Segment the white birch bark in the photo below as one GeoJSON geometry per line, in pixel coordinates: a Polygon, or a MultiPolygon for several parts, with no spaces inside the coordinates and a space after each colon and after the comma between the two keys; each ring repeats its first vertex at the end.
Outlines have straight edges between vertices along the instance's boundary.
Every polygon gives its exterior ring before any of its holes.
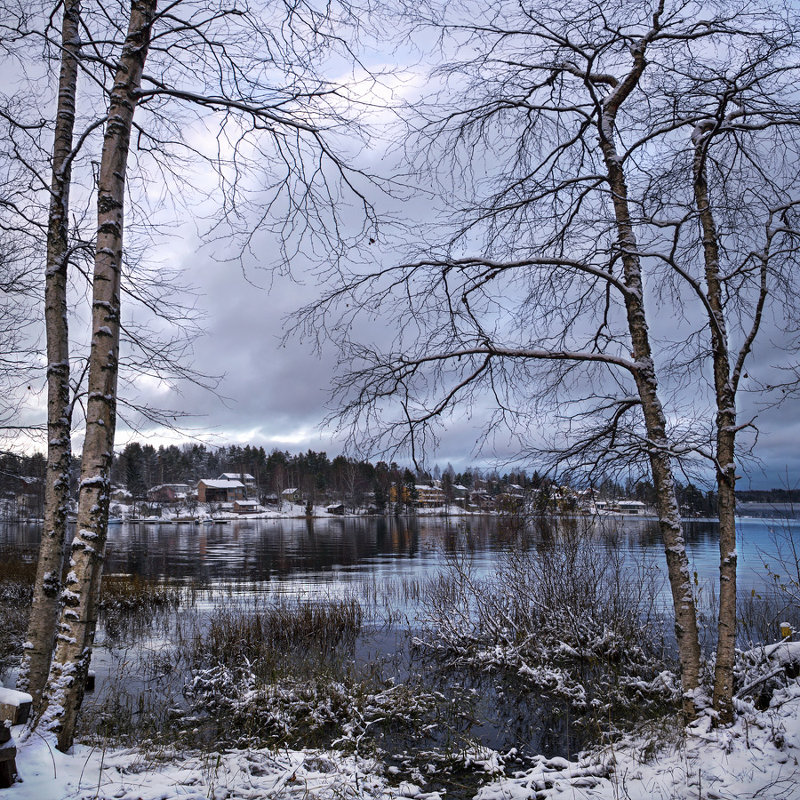
{"type": "Polygon", "coordinates": [[[694,193],[703,239],[703,247],[716,406],[716,478],[718,493],[720,576],[718,630],[713,695],[713,705],[719,724],[730,724],[734,717],[733,699],[736,628],[736,570],[737,564],[735,518],[735,482],[736,392],[732,375],[723,301],[718,234],[710,202],[706,172],[707,136],[700,128],[693,137],[695,152],[693,162],[694,193]]]}
{"type": "Polygon", "coordinates": [[[694,694],[699,684],[701,658],[695,603],[676,494],[664,413],[658,392],[658,384],[654,366],[644,305],[642,273],[637,241],[630,213],[624,167],[615,144],[615,125],[617,113],[624,102],[636,88],[646,65],[645,53],[649,40],[646,36],[632,48],[633,68],[602,101],[598,129],[614,210],[617,233],[617,241],[626,289],[625,298],[627,320],[635,366],[634,376],[642,407],[649,448],[649,456],[655,489],[660,532],[665,551],[673,604],[685,713],[691,716],[695,711],[694,694]]]}
{"type": "Polygon", "coordinates": [[[80,42],[80,0],[65,0],[61,36],[62,51],[53,147],[45,279],[45,314],[47,357],[48,419],[48,446],[43,533],[41,539],[31,614],[17,684],[18,688],[30,693],[37,707],[46,682],[51,660],[60,601],[71,459],[71,420],[67,307],[68,239],[70,184],[71,179],[70,160],[73,141],[80,42]]]}
{"type": "Polygon", "coordinates": [[[110,478],[116,418],[116,401],[120,323],[120,283],[123,237],[123,216],[126,170],[132,122],[155,14],[156,0],[133,0],[127,34],[120,56],[110,97],[98,182],[98,223],[93,285],[92,334],[88,381],[86,434],[83,447],[77,528],[71,547],[70,569],[64,591],[64,602],[57,633],[55,652],[48,681],[43,718],[47,728],[57,734],[57,747],[64,752],[71,747],[78,713],[83,697],[97,618],[97,603],[107,531],[110,478]]]}

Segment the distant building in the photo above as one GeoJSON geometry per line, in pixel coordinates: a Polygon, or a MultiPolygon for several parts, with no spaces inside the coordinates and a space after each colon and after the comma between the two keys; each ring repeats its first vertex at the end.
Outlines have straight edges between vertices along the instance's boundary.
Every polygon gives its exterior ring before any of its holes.
{"type": "Polygon", "coordinates": [[[127,489],[114,486],[111,490],[110,498],[112,502],[130,504],[133,500],[133,496],[127,489]]]}
{"type": "Polygon", "coordinates": [[[248,473],[235,473],[227,472],[218,476],[218,480],[238,481],[244,484],[244,485],[247,490],[251,490],[256,488],[256,481],[255,477],[248,473]]]}
{"type": "Polygon", "coordinates": [[[203,503],[231,503],[245,498],[245,486],[238,480],[227,480],[201,479],[197,485],[197,490],[198,502],[203,503]]]}
{"type": "Polygon", "coordinates": [[[493,500],[496,508],[501,511],[508,513],[518,513],[524,508],[524,495],[513,491],[500,492],[493,500]]]}
{"type": "Polygon", "coordinates": [[[441,488],[436,486],[420,485],[416,485],[415,488],[417,495],[417,505],[421,508],[427,508],[440,507],[445,505],[446,501],[445,495],[441,488]]]}
{"type": "Polygon", "coordinates": [[[281,492],[281,496],[282,500],[289,502],[296,503],[300,503],[302,500],[301,494],[298,488],[294,487],[291,487],[286,489],[281,492]]]}
{"type": "Polygon", "coordinates": [[[235,500],[233,504],[233,511],[236,513],[253,513],[260,510],[260,506],[256,500],[248,500],[245,499],[241,500],[235,500]]]}
{"type": "Polygon", "coordinates": [[[388,498],[391,503],[396,503],[400,502],[406,504],[410,504],[412,495],[409,486],[405,484],[398,485],[394,482],[389,488],[388,498]]]}
{"type": "Polygon", "coordinates": [[[646,512],[646,505],[644,502],[633,500],[618,500],[615,505],[615,510],[622,514],[633,515],[644,515],[646,512]]]}
{"type": "Polygon", "coordinates": [[[147,498],[149,502],[168,503],[180,502],[186,500],[187,496],[190,492],[191,488],[188,484],[178,483],[156,485],[147,491],[147,498]]]}
{"type": "Polygon", "coordinates": [[[469,505],[471,509],[484,511],[493,510],[495,509],[495,500],[485,491],[476,490],[469,493],[469,505]]]}

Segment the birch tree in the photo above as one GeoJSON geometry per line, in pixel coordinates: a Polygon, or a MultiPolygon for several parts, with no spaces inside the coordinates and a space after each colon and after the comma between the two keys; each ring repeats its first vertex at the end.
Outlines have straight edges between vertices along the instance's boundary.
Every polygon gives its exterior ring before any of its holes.
{"type": "MultiPolygon", "coordinates": [[[[370,177],[349,166],[337,148],[337,132],[350,124],[341,111],[347,99],[314,69],[326,42],[338,40],[340,18],[327,6],[292,4],[280,7],[218,9],[201,2],[176,2],[156,14],[155,0],[134,0],[118,57],[113,53],[117,34],[114,14],[107,14],[108,31],[105,37],[94,28],[79,60],[103,87],[104,75],[112,78],[97,182],[97,226],[92,281],[92,335],[85,404],[86,431],[82,456],[77,532],[71,545],[69,571],[62,597],[63,603],[41,719],[49,730],[56,732],[60,749],[70,748],[91,654],[107,527],[111,461],[119,400],[117,379],[124,362],[120,350],[122,299],[128,242],[123,250],[123,216],[130,237],[130,211],[137,212],[130,175],[149,187],[153,173],[164,180],[174,199],[181,190],[196,190],[176,164],[200,163],[212,167],[219,179],[223,201],[220,219],[246,238],[258,226],[278,232],[282,265],[305,244],[327,246],[326,256],[332,258],[346,246],[337,202],[346,196],[361,206],[365,227],[354,236],[357,240],[375,220],[363,190],[370,177]],[[193,123],[213,132],[211,153],[188,134],[193,123]],[[266,205],[255,219],[247,219],[255,197],[266,205]]],[[[180,205],[192,204],[188,194],[180,205]]]]}
{"type": "Polygon", "coordinates": [[[764,325],[765,312],[775,314],[791,329],[796,323],[793,298],[800,240],[800,172],[796,167],[799,142],[795,133],[798,109],[793,86],[797,79],[797,53],[791,28],[775,25],[765,33],[749,36],[749,46],[730,64],[726,50],[707,77],[704,88],[709,116],[696,122],[691,133],[692,150],[690,183],[698,231],[680,232],[690,242],[676,271],[701,300],[705,313],[715,412],[711,445],[702,454],[712,462],[717,485],[720,540],[720,602],[714,685],[714,707],[724,723],[733,720],[733,674],[736,638],[736,529],[735,525],[738,435],[754,425],[753,419],[738,420],[737,401],[741,387],[748,378],[746,367],[764,325]]]}
{"type": "MultiPolygon", "coordinates": [[[[72,413],[75,402],[81,403],[86,369],[80,346],[72,356],[78,365],[72,386],[68,319],[81,317],[74,279],[70,301],[69,263],[77,266],[76,274],[88,274],[84,262],[93,238],[76,224],[85,210],[79,206],[71,221],[69,211],[74,169],[76,165],[81,206],[92,193],[86,191],[87,144],[104,120],[85,108],[77,122],[79,135],[74,134],[78,112],[76,101],[78,75],[89,72],[89,84],[102,85],[102,76],[95,73],[80,53],[81,23],[90,32],[79,3],[69,0],[52,10],[42,3],[25,4],[4,3],[2,38],[4,69],[24,75],[14,96],[4,96],[2,119],[8,135],[0,159],[8,170],[3,178],[2,228],[15,231],[15,311],[4,308],[3,319],[20,331],[28,327],[30,339],[35,341],[36,310],[19,305],[23,288],[28,301],[41,290],[41,261],[44,250],[44,318],[46,375],[48,476],[45,485],[44,521],[31,614],[17,686],[31,692],[37,706],[48,674],[60,604],[71,455],[72,413]],[[40,103],[53,61],[58,82],[50,120],[40,103]],[[62,28],[56,32],[53,20],[60,7],[62,11],[62,28]],[[40,60],[46,65],[42,70],[29,68],[40,60]],[[25,313],[25,327],[18,317],[25,313]],[[52,131],[52,143],[46,141],[52,131]]],[[[177,337],[166,343],[150,335],[140,336],[128,328],[126,339],[140,352],[138,357],[128,348],[126,367],[140,375],[145,370],[168,379],[169,374],[191,375],[189,367],[176,361],[177,337]]],[[[178,305],[162,298],[163,281],[129,281],[127,289],[138,301],[180,320],[187,319],[178,305]]],[[[25,380],[31,390],[38,353],[34,345],[24,350],[17,337],[4,339],[10,357],[24,366],[25,380]]],[[[19,386],[8,385],[4,397],[20,398],[19,386]]],[[[153,417],[157,410],[139,409],[153,417]]]]}
{"type": "Polygon", "coordinates": [[[411,150],[428,186],[434,179],[444,201],[435,227],[427,228],[427,245],[392,267],[353,270],[317,302],[300,312],[298,327],[306,335],[336,339],[343,355],[334,397],[338,421],[350,431],[351,441],[385,451],[405,447],[420,453],[435,441],[439,424],[493,407],[484,435],[508,435],[525,446],[544,428],[557,429],[551,453],[559,467],[592,476],[645,463],[652,475],[672,595],[685,712],[690,715],[708,703],[699,684],[701,661],[695,605],[675,491],[675,470],[711,465],[720,485],[721,583],[723,587],[714,707],[723,723],[731,720],[735,629],[735,532],[733,520],[737,438],[748,427],[736,423],[735,402],[768,299],[789,332],[795,321],[790,300],[795,271],[796,123],[796,32],[786,10],[752,4],[621,1],[573,5],[464,2],[409,10],[412,28],[437,31],[443,62],[431,75],[443,88],[418,105],[411,150]],[[371,314],[385,327],[389,315],[399,333],[387,348],[363,344],[355,334],[371,314]],[[718,202],[710,202],[706,169],[713,163],[718,202]],[[724,233],[714,228],[714,211],[727,215],[724,233]]]}
{"type": "MultiPolygon", "coordinates": [[[[59,39],[56,46],[61,58],[49,188],[48,219],[40,223],[36,199],[30,192],[42,148],[40,142],[48,126],[29,112],[32,98],[22,90],[4,98],[2,118],[7,134],[2,163],[16,173],[14,178],[7,172],[3,179],[2,228],[17,231],[16,241],[26,240],[26,247],[18,249],[20,266],[28,277],[27,298],[40,290],[39,265],[42,244],[46,246],[44,278],[46,329],[48,440],[48,459],[44,509],[45,524],[41,544],[31,613],[17,685],[32,693],[37,704],[48,673],[60,597],[71,457],[70,434],[70,402],[67,298],[68,226],[72,142],[75,114],[75,95],[78,67],[80,4],[66,0],[59,39]]],[[[6,2],[3,9],[2,53],[5,70],[23,72],[32,39],[41,40],[34,32],[32,18],[41,17],[43,7],[33,4],[27,8],[6,2]]],[[[32,380],[31,365],[37,354],[31,350],[26,366],[28,389],[32,380]]],[[[14,387],[7,387],[6,397],[19,396],[14,387]]],[[[14,352],[18,344],[9,341],[9,354],[14,352]]]]}
{"type": "Polygon", "coordinates": [[[69,477],[71,462],[71,402],[67,286],[69,254],[69,208],[80,38],[80,0],[64,0],[61,34],[61,62],[54,134],[45,273],[45,315],[47,371],[47,476],[45,484],[44,525],[40,547],[30,621],[17,683],[18,687],[31,693],[37,708],[48,675],[59,608],[69,494],[69,477]]]}
{"type": "Polygon", "coordinates": [[[97,189],[97,237],[92,298],[93,330],[88,379],[87,425],[82,454],[77,529],[71,545],[70,569],[63,594],[64,606],[59,624],[44,713],[51,729],[58,733],[58,747],[65,751],[71,746],[89,664],[107,528],[111,469],[116,421],[116,400],[120,321],[120,295],[126,171],[133,119],[156,11],[156,0],[133,0],[127,34],[120,55],[109,104],[97,189]]]}
{"type": "Polygon", "coordinates": [[[39,271],[31,266],[42,256],[39,250],[43,228],[32,206],[29,193],[30,177],[25,158],[18,158],[19,154],[29,155],[28,143],[37,137],[44,126],[40,118],[24,114],[29,98],[13,79],[21,70],[21,64],[26,60],[29,31],[25,20],[34,9],[13,0],[5,0],[0,7],[0,61],[6,81],[0,89],[0,339],[3,353],[0,360],[0,436],[9,441],[26,433],[35,434],[43,426],[20,417],[31,382],[31,365],[38,355],[36,340],[38,334],[36,298],[40,290],[39,271]]]}

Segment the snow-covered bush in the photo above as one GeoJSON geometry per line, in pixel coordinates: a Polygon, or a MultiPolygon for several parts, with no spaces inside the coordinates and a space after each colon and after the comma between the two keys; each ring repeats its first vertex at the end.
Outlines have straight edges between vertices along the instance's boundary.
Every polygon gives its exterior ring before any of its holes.
{"type": "Polygon", "coordinates": [[[744,651],[737,651],[735,670],[736,690],[736,698],[750,703],[759,710],[767,710],[775,693],[791,684],[797,684],[797,680],[800,675],[800,642],[787,641],[756,646],[744,651]]]}
{"type": "Polygon", "coordinates": [[[413,725],[445,699],[433,692],[413,690],[382,677],[379,668],[357,668],[351,653],[362,623],[362,608],[354,597],[313,603],[304,601],[257,601],[248,605],[218,609],[191,646],[189,677],[182,692],[189,706],[180,713],[179,723],[188,729],[198,729],[230,745],[281,744],[312,746],[336,743],[341,747],[358,747],[368,729],[389,726],[413,725]]]}
{"type": "Polygon", "coordinates": [[[626,562],[612,540],[595,534],[572,519],[558,522],[544,536],[521,534],[509,548],[501,567],[491,575],[478,575],[466,559],[453,559],[448,571],[431,584],[426,601],[423,635],[416,639],[417,646],[436,654],[440,663],[497,672],[532,691],[544,693],[595,722],[638,716],[676,699],[679,683],[669,667],[663,619],[658,612],[658,573],[626,562]]]}
{"type": "Polygon", "coordinates": [[[195,728],[204,727],[217,744],[240,747],[248,746],[281,745],[310,747],[334,745],[342,749],[360,751],[374,749],[377,729],[389,726],[412,726],[431,713],[445,698],[432,692],[409,691],[408,687],[388,682],[382,686],[350,676],[338,679],[321,674],[301,680],[286,676],[267,683],[244,664],[239,668],[217,665],[206,669],[197,670],[183,690],[189,704],[189,715],[181,714],[181,723],[195,728]]]}
{"type": "Polygon", "coordinates": [[[301,746],[306,747],[332,747],[358,753],[398,752],[425,743],[429,748],[463,746],[469,737],[463,733],[474,723],[474,692],[453,685],[440,692],[425,676],[408,668],[400,669],[391,654],[365,661],[355,658],[355,642],[361,626],[361,606],[351,598],[311,604],[300,601],[257,601],[255,605],[217,610],[193,642],[183,691],[184,707],[176,708],[169,728],[193,744],[206,739],[217,747],[301,746]]]}

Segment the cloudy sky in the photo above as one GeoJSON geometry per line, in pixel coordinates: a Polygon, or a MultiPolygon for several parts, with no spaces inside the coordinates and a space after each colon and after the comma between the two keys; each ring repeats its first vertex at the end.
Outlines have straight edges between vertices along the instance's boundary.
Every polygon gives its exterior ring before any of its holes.
{"type": "MultiPolygon", "coordinates": [[[[148,184],[142,210],[170,226],[151,239],[151,261],[176,271],[197,291],[192,297],[176,290],[177,299],[187,299],[202,316],[201,331],[193,342],[190,360],[203,374],[221,376],[215,392],[181,381],[173,388],[156,380],[142,377],[126,388],[139,401],[187,414],[180,431],[172,431],[127,415],[138,424],[134,432],[123,423],[118,430],[118,445],[133,437],[157,444],[198,439],[211,444],[238,443],[293,450],[326,450],[331,456],[342,451],[343,436],[325,424],[336,354],[330,346],[316,353],[312,343],[295,337],[284,340],[289,314],[315,299],[321,291],[313,263],[301,253],[292,258],[288,271],[270,272],[263,267],[275,263],[280,241],[274,234],[261,229],[240,261],[229,258],[239,245],[236,240],[227,245],[224,232],[206,233],[218,199],[212,175],[195,165],[194,184],[208,194],[170,215],[170,197],[148,184]]],[[[365,81],[363,68],[349,69],[340,58],[327,66],[340,72],[330,77],[349,86],[373,135],[367,145],[337,134],[337,142],[364,171],[388,177],[402,168],[402,122],[388,107],[412,101],[430,91],[434,82],[427,76],[437,57],[424,38],[399,46],[384,34],[382,39],[365,42],[361,55],[368,69],[382,76],[377,82],[365,81]]],[[[743,466],[741,488],[796,484],[800,478],[800,424],[797,401],[789,400],[779,409],[760,411],[757,454],[761,461],[743,466]]],[[[518,444],[502,434],[481,450],[484,416],[479,402],[472,416],[454,415],[442,432],[436,452],[426,454],[428,465],[452,463],[457,469],[472,463],[511,462],[518,444]]],[[[431,210],[442,204],[425,181],[413,189],[413,180],[394,199],[375,191],[371,196],[378,210],[408,224],[408,231],[428,220],[431,210]]],[[[200,149],[215,143],[212,120],[187,119],[182,135],[200,149]]],[[[392,331],[379,319],[362,323],[356,337],[367,343],[386,342],[392,331]]],[[[398,240],[381,237],[368,255],[378,263],[390,263],[399,257],[398,240]]],[[[21,417],[32,419],[43,416],[44,395],[33,386],[21,417]]],[[[742,417],[756,413],[759,397],[743,397],[742,417]]],[[[774,357],[769,341],[755,354],[762,363],[774,357]]],[[[343,221],[358,224],[356,211],[342,206],[343,221]]],[[[654,329],[669,325],[669,319],[655,314],[654,329]]],[[[80,339],[80,314],[73,324],[74,337],[80,339]]],[[[518,465],[532,469],[536,465],[525,460],[518,465]]],[[[76,448],[80,448],[80,432],[76,433],[76,448]]]]}

